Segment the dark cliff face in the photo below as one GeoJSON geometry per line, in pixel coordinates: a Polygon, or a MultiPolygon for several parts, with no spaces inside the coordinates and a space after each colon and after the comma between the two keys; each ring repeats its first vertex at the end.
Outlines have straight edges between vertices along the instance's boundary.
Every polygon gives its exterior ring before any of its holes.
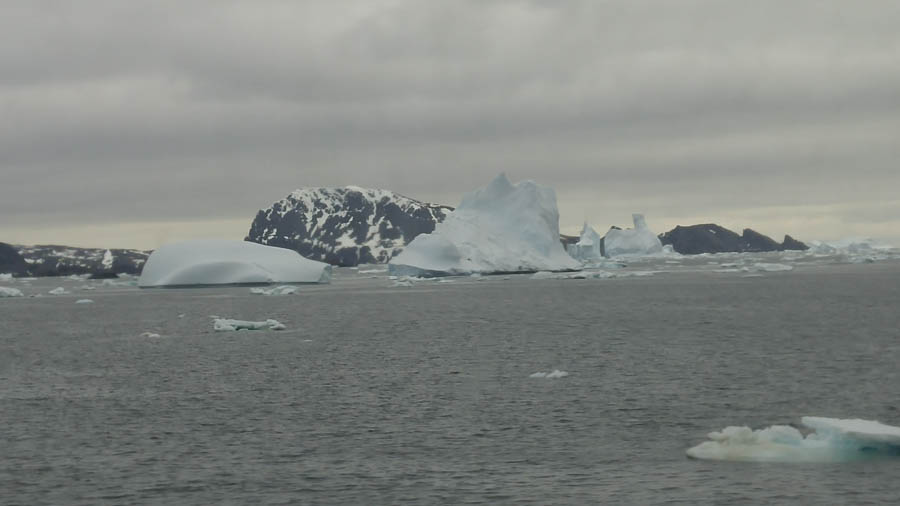
{"type": "Polygon", "coordinates": [[[780,243],[751,229],[744,229],[742,235],[715,224],[702,224],[689,226],[677,226],[672,230],[659,236],[663,245],[671,245],[676,252],[683,254],[721,253],[728,252],[759,252],[809,249],[806,245],[786,235],[784,243],[780,243]]]}
{"type": "Polygon", "coordinates": [[[386,263],[419,234],[432,232],[437,224],[453,209],[446,206],[427,204],[387,191],[347,187],[343,188],[310,188],[298,190],[264,210],[259,211],[245,240],[262,244],[295,250],[306,258],[341,266],[353,266],[363,263],[386,263]]]}
{"type": "Polygon", "coordinates": [[[24,259],[19,253],[18,248],[6,243],[0,243],[0,273],[5,274],[12,274],[15,276],[26,276],[28,265],[24,259]]]}

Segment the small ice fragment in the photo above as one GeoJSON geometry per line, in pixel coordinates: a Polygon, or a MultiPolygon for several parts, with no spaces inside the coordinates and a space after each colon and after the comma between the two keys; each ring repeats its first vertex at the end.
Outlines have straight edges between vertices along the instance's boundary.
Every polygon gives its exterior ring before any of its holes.
{"type": "Polygon", "coordinates": [[[1,274],[0,275],[0,282],[10,282],[14,279],[11,273],[3,273],[1,274]]]}
{"type": "Polygon", "coordinates": [[[149,332],[144,332],[140,334],[140,337],[149,338],[159,338],[161,334],[149,332]]]}
{"type": "Polygon", "coordinates": [[[534,373],[529,376],[531,378],[540,378],[553,379],[565,377],[569,375],[569,373],[565,371],[555,369],[550,372],[538,372],[534,373]]]}
{"type": "Polygon", "coordinates": [[[92,304],[95,302],[91,299],[80,299],[76,301],[75,304],[92,304]]]}
{"type": "Polygon", "coordinates": [[[753,265],[753,270],[769,272],[774,272],[789,271],[793,270],[793,267],[789,265],[774,263],[757,263],[753,265]]]}
{"type": "Polygon", "coordinates": [[[68,292],[62,287],[58,287],[56,288],[51,290],[47,293],[54,295],[62,295],[70,293],[68,292]]]}
{"type": "Polygon", "coordinates": [[[276,296],[294,294],[299,290],[296,286],[287,285],[279,286],[267,289],[263,288],[250,288],[251,293],[259,295],[272,296],[276,296]]]}
{"type": "Polygon", "coordinates": [[[216,318],[213,323],[214,325],[214,331],[220,332],[225,331],[252,330],[283,330],[287,327],[274,319],[268,319],[264,321],[249,321],[220,318],[216,318]]]}

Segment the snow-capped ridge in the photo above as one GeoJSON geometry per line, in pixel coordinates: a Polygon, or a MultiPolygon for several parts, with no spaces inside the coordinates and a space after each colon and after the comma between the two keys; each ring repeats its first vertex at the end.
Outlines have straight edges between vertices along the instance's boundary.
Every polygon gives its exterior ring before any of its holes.
{"type": "Polygon", "coordinates": [[[258,213],[245,240],[252,242],[291,249],[310,259],[322,261],[335,265],[354,266],[363,263],[385,263],[419,234],[431,232],[451,209],[446,206],[424,203],[387,190],[347,186],[338,188],[312,187],[298,189],[258,213]]]}

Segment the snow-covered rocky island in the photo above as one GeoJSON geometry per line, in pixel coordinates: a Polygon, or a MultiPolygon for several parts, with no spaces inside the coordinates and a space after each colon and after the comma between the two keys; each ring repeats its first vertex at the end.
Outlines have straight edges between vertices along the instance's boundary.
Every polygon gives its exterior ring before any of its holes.
{"type": "Polygon", "coordinates": [[[578,270],[582,265],[566,253],[560,241],[558,209],[554,189],[529,181],[523,181],[514,185],[502,173],[485,187],[465,195],[458,207],[436,226],[434,232],[417,236],[406,248],[389,262],[389,272],[394,275],[429,277],[478,273],[484,274],[522,272],[578,270]]]}
{"type": "Polygon", "coordinates": [[[331,265],[307,259],[294,251],[242,241],[228,240],[191,240],[164,245],[152,253],[146,263],[139,280],[139,287],[164,287],[275,283],[329,283],[331,276],[331,265]]]}
{"type": "Polygon", "coordinates": [[[432,232],[436,226],[453,209],[446,206],[425,203],[385,190],[349,186],[340,188],[302,188],[259,212],[252,223],[246,240],[261,244],[291,249],[310,259],[317,260],[340,266],[355,266],[361,263],[385,263],[419,234],[432,232]]]}

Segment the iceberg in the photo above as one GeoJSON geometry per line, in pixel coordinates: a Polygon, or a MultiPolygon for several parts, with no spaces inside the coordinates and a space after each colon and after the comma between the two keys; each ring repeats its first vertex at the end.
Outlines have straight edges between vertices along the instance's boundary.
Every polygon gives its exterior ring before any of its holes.
{"type": "Polygon", "coordinates": [[[708,434],[709,440],[687,450],[687,455],[695,459],[764,462],[838,462],[877,457],[900,457],[900,427],[886,425],[879,422],[859,419],[840,419],[810,416],[801,418],[801,425],[813,431],[806,435],[793,426],[777,425],[755,431],[747,427],[733,426],[708,434]]]}
{"type": "Polygon", "coordinates": [[[25,295],[19,289],[13,288],[4,287],[0,287],[0,298],[7,297],[22,297],[25,295]]]}
{"type": "Polygon", "coordinates": [[[286,283],[329,283],[331,275],[331,265],[307,259],[292,250],[233,240],[191,240],[165,245],[154,251],[147,260],[138,283],[140,287],[193,286],[232,284],[286,283]]]}
{"type": "Polygon", "coordinates": [[[215,318],[213,323],[214,325],[214,331],[219,332],[227,331],[250,330],[262,330],[266,329],[273,330],[283,330],[287,327],[274,319],[268,319],[264,321],[249,321],[221,318],[215,318]]]}
{"type": "Polygon", "coordinates": [[[58,287],[56,288],[51,290],[47,293],[54,295],[64,295],[70,293],[62,287],[58,287]]]}
{"type": "Polygon", "coordinates": [[[0,273],[0,282],[12,282],[13,280],[13,275],[10,273],[0,273]]]}
{"type": "Polygon", "coordinates": [[[580,238],[578,242],[569,246],[567,250],[572,257],[582,262],[594,262],[603,260],[603,250],[602,252],[603,239],[588,223],[584,223],[580,238]]]}
{"type": "Polygon", "coordinates": [[[75,301],[75,304],[92,304],[95,302],[91,299],[79,299],[75,301]]]}
{"type": "Polygon", "coordinates": [[[580,263],[566,253],[559,239],[559,218],[554,190],[528,180],[513,185],[503,173],[485,187],[465,195],[459,206],[437,225],[432,233],[419,235],[398,255],[389,262],[389,274],[402,276],[431,277],[452,275],[575,270],[581,267],[580,263]]]}
{"type": "Polygon", "coordinates": [[[659,238],[649,228],[646,223],[645,218],[642,214],[632,214],[634,229],[610,229],[604,238],[604,252],[606,257],[629,256],[637,256],[658,255],[663,253],[663,246],[659,238]]]}

